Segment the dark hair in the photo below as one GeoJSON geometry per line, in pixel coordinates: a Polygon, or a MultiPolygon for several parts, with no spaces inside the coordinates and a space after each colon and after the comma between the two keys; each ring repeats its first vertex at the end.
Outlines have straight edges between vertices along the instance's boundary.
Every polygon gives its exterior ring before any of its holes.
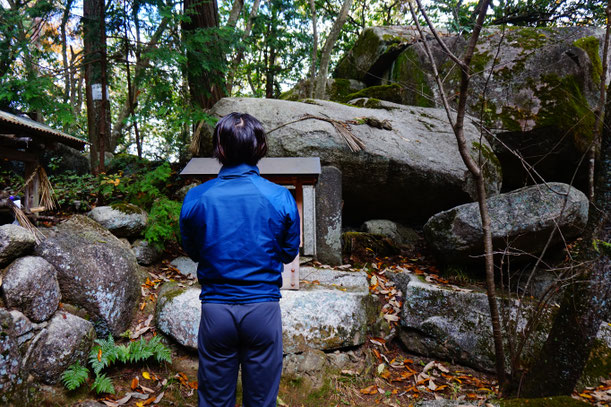
{"type": "Polygon", "coordinates": [[[255,165],[267,152],[267,147],[265,131],[261,123],[254,117],[248,114],[234,112],[225,116],[219,120],[215,128],[213,136],[213,157],[217,158],[223,165],[236,165],[244,163],[255,165]]]}

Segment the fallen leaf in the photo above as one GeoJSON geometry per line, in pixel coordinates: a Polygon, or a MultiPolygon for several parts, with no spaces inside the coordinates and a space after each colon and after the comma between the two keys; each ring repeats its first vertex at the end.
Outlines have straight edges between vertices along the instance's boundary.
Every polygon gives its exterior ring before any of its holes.
{"type": "Polygon", "coordinates": [[[102,353],[102,349],[100,348],[98,351],[97,358],[98,362],[101,362],[102,353]]]}
{"type": "Polygon", "coordinates": [[[277,398],[276,402],[278,406],[283,407],[289,407],[289,405],[284,402],[278,395],[277,398]]]}
{"type": "Polygon", "coordinates": [[[156,404],[160,402],[164,396],[165,392],[161,392],[154,401],[154,404],[156,404]]]}
{"type": "Polygon", "coordinates": [[[144,378],[148,380],[151,380],[151,378],[150,374],[146,371],[142,372],[143,379],[144,378]]]}
{"type": "Polygon", "coordinates": [[[140,385],[140,388],[144,391],[148,393],[154,393],[154,390],[151,389],[142,385],[140,385]]]}
{"type": "Polygon", "coordinates": [[[116,400],[116,403],[119,405],[123,405],[127,403],[131,398],[132,397],[130,393],[126,393],[128,394],[124,397],[118,400],[116,400]]]}
{"type": "Polygon", "coordinates": [[[108,400],[102,400],[102,403],[109,407],[119,407],[119,404],[116,403],[108,400]]]}
{"type": "Polygon", "coordinates": [[[139,384],[139,379],[138,377],[134,377],[131,382],[131,386],[130,386],[132,390],[136,390],[139,384]]]}
{"type": "Polygon", "coordinates": [[[377,394],[378,392],[377,387],[376,385],[372,385],[367,387],[366,388],[360,389],[360,393],[365,394],[370,394],[368,395],[377,394]]]}

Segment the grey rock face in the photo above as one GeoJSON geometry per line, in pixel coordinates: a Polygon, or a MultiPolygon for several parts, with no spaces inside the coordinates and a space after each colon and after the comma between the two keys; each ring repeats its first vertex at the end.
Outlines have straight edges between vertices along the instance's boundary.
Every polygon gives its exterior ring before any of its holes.
{"type": "Polygon", "coordinates": [[[413,246],[419,238],[417,234],[414,230],[392,221],[384,219],[373,219],[365,222],[362,227],[362,230],[367,233],[382,235],[389,238],[397,244],[404,245],[413,246]]]}
{"type": "MultiPolygon", "coordinates": [[[[557,183],[549,183],[524,188],[489,198],[487,202],[491,220],[492,238],[496,250],[503,250],[509,244],[516,251],[538,254],[544,246],[550,233],[555,227],[559,227],[565,239],[571,239],[578,236],[587,222],[588,212],[588,200],[582,192],[565,184],[557,183]],[[563,210],[566,197],[566,205],[563,210]]],[[[447,262],[464,262],[472,260],[469,256],[483,254],[481,220],[477,203],[462,205],[435,215],[424,225],[424,234],[427,241],[447,262]]],[[[561,233],[555,233],[553,244],[561,241],[561,233]]]]}
{"type": "MultiPolygon", "coordinates": [[[[354,279],[350,284],[353,289],[344,291],[341,286],[323,282],[325,278],[321,277],[322,283],[301,291],[283,291],[280,303],[282,314],[284,353],[302,352],[308,349],[330,350],[359,345],[365,342],[367,333],[373,330],[380,310],[377,302],[368,292],[367,280],[363,274],[354,278],[362,281],[359,286],[354,279]]],[[[184,346],[197,350],[197,336],[201,313],[200,290],[196,288],[181,288],[174,284],[165,284],[159,295],[156,312],[156,324],[161,331],[172,337],[184,346]]],[[[340,281],[327,275],[327,281],[340,281]]]]}
{"type": "Polygon", "coordinates": [[[0,225],[0,266],[7,264],[16,258],[30,251],[34,247],[36,243],[34,235],[26,229],[18,225],[10,224],[0,225]]]}
{"type": "Polygon", "coordinates": [[[342,261],[341,238],[342,216],[342,176],[341,171],[334,167],[326,166],[321,169],[321,171],[316,188],[316,254],[317,260],[324,264],[335,265],[340,265],[342,261]]]}
{"type": "Polygon", "coordinates": [[[47,320],[57,310],[61,297],[59,285],[57,279],[57,271],[53,266],[41,257],[27,256],[15,260],[6,270],[3,277],[3,291],[6,304],[9,308],[16,308],[21,311],[32,321],[39,322],[47,320]]]}
{"type": "Polygon", "coordinates": [[[110,332],[114,335],[119,335],[127,329],[135,311],[140,294],[140,283],[138,273],[138,267],[134,254],[117,238],[98,223],[83,215],[75,215],[69,220],[59,225],[55,234],[49,237],[36,248],[36,253],[56,267],[63,300],[83,308],[93,317],[99,334],[105,336],[110,332]]]}
{"type": "MultiPolygon", "coordinates": [[[[401,313],[401,329],[399,337],[405,346],[411,351],[432,357],[466,365],[480,370],[494,371],[494,349],[488,301],[485,293],[466,290],[455,290],[442,288],[422,281],[418,278],[405,273],[397,273],[408,279],[402,279],[405,285],[397,284],[404,294],[405,301],[401,313]]],[[[524,306],[518,318],[516,303],[499,299],[509,311],[509,315],[516,320],[519,330],[525,326],[528,306],[524,306]]],[[[546,339],[546,332],[537,332],[525,348],[524,356],[533,356],[533,351],[546,339]]],[[[549,321],[550,315],[544,313],[541,317],[543,321],[549,321]]],[[[386,276],[395,279],[391,274],[386,276]]]]}
{"type": "Polygon", "coordinates": [[[32,338],[40,329],[44,328],[47,324],[46,322],[38,324],[32,322],[22,313],[16,310],[11,310],[10,313],[14,326],[15,337],[19,346],[23,353],[22,345],[32,338]]]}
{"type": "Polygon", "coordinates": [[[49,384],[53,384],[58,382],[64,370],[78,361],[83,364],[92,345],[95,334],[92,323],[74,315],[61,311],[52,318],[47,327],[40,332],[33,340],[24,364],[29,368],[30,373],[43,382],[49,384]]]}
{"type": "Polygon", "coordinates": [[[15,336],[15,327],[10,313],[6,310],[0,308],[0,395],[7,393],[17,385],[21,383],[20,373],[22,365],[21,355],[20,355],[17,342],[15,336]]]}
{"type": "Polygon", "coordinates": [[[145,211],[134,205],[130,204],[121,204],[113,208],[110,206],[103,206],[97,207],[88,213],[88,216],[100,224],[107,229],[117,237],[135,237],[140,235],[145,229],[148,217],[145,211]]]}
{"type": "Polygon", "coordinates": [[[188,257],[181,256],[175,259],[169,264],[179,270],[181,274],[197,277],[197,271],[198,263],[195,262],[188,257]]]}
{"type": "Polygon", "coordinates": [[[145,240],[139,239],[134,242],[132,246],[132,250],[137,260],[138,264],[146,266],[150,265],[156,262],[160,258],[162,253],[153,246],[145,240]]]}
{"type": "MultiPolygon", "coordinates": [[[[314,101],[306,103],[248,98],[223,98],[213,108],[211,113],[219,117],[235,111],[242,111],[257,117],[268,131],[282,125],[286,125],[268,134],[269,157],[319,156],[322,164],[336,166],[342,173],[343,218],[346,223],[360,223],[371,218],[384,218],[406,223],[423,222],[436,212],[470,201],[475,195],[475,188],[458,152],[455,136],[442,109],[412,107],[388,103],[389,109],[358,108],[327,101],[314,101]],[[327,121],[312,119],[296,121],[307,114],[346,122],[365,117],[372,117],[380,121],[387,120],[393,130],[382,129],[365,124],[351,124],[351,132],[365,144],[364,151],[352,152],[333,125],[327,121]]],[[[500,190],[500,168],[495,164],[494,155],[490,154],[484,166],[487,176],[487,190],[492,196],[500,190]]],[[[467,142],[473,156],[482,148],[491,149],[485,141],[481,148],[479,131],[469,121],[464,129],[467,142]]],[[[211,152],[211,137],[203,136],[199,154],[205,155],[211,152]]]]}

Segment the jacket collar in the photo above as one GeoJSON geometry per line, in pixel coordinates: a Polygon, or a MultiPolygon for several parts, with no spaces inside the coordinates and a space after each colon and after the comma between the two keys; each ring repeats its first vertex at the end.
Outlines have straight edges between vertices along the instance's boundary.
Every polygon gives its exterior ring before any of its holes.
{"type": "Polygon", "coordinates": [[[259,175],[259,170],[257,166],[254,166],[244,163],[232,166],[223,165],[221,169],[218,174],[219,178],[231,178],[241,176],[251,175],[254,174],[259,175]]]}

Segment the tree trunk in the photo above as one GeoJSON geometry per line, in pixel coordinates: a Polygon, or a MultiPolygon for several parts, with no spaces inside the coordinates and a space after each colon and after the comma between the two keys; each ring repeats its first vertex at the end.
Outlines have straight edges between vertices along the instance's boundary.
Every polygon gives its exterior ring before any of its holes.
{"type": "MultiPolygon", "coordinates": [[[[235,73],[243,57],[244,53],[243,48],[240,48],[233,59],[231,63],[231,68],[227,75],[227,94],[230,95],[234,84],[235,73]]],[[[257,16],[260,3],[260,0],[254,0],[253,4],[246,27],[242,36],[242,42],[243,44],[250,35],[254,22],[255,17],[257,16]]]]}
{"type": "Polygon", "coordinates": [[[344,1],[339,14],[332,27],[328,37],[323,47],[320,62],[319,72],[316,83],[315,96],[318,99],[323,99],[325,96],[328,71],[332,50],[338,38],[342,28],[348,16],[353,0],[344,0],[344,1]]]}
{"type": "Polygon", "coordinates": [[[314,90],[316,74],[316,67],[318,47],[317,21],[316,9],[314,0],[309,0],[310,7],[312,15],[313,44],[312,56],[312,60],[310,70],[310,85],[308,89],[308,98],[312,98],[314,94],[314,90]]]}
{"type": "MultiPolygon", "coordinates": [[[[140,55],[143,52],[145,55],[156,47],[167,27],[169,22],[169,18],[164,18],[155,31],[145,49],[142,51],[139,50],[140,44],[139,39],[136,48],[136,63],[134,67],[134,77],[131,86],[131,91],[128,90],[129,95],[122,109],[117,115],[117,119],[112,127],[111,138],[111,145],[115,146],[118,139],[125,127],[127,117],[130,116],[131,108],[137,104],[137,99],[140,93],[140,84],[142,75],[150,60],[148,57],[141,58],[140,55]]],[[[137,26],[136,30],[137,40],[139,37],[139,29],[137,26]]],[[[137,19],[134,23],[138,24],[137,19]]]]}
{"type": "Polygon", "coordinates": [[[106,68],[106,44],[105,21],[105,7],[104,0],[85,0],[83,6],[83,16],[82,23],[83,27],[84,57],[86,92],[89,140],[91,144],[90,151],[92,172],[97,173],[104,171],[104,153],[110,146],[109,140],[110,120],[110,108],[107,97],[106,68]]]}
{"type": "Polygon", "coordinates": [[[216,35],[209,35],[209,40],[204,44],[198,41],[191,41],[202,31],[210,31],[219,27],[219,20],[218,9],[216,0],[184,0],[184,12],[188,19],[182,21],[183,39],[187,40],[187,66],[189,89],[192,103],[202,109],[209,109],[224,96],[224,76],[221,70],[204,68],[204,65],[219,65],[225,60],[220,42],[216,35]],[[216,59],[215,61],[202,61],[197,48],[206,47],[209,58],[216,59]]]}
{"type": "Polygon", "coordinates": [[[522,388],[518,390],[521,397],[541,397],[559,395],[570,395],[583,371],[604,316],[603,310],[608,309],[608,302],[611,297],[611,267],[609,243],[611,239],[611,223],[609,217],[611,213],[611,183],[609,179],[611,175],[611,86],[607,91],[600,157],[596,164],[595,200],[590,207],[588,223],[579,251],[582,255],[582,259],[586,264],[577,281],[567,288],[547,339],[538,357],[530,367],[523,381],[522,388]]]}
{"type": "Polygon", "coordinates": [[[236,25],[244,5],[244,1],[242,0],[234,0],[233,6],[227,21],[226,26],[230,27],[235,28],[236,25]]]}

